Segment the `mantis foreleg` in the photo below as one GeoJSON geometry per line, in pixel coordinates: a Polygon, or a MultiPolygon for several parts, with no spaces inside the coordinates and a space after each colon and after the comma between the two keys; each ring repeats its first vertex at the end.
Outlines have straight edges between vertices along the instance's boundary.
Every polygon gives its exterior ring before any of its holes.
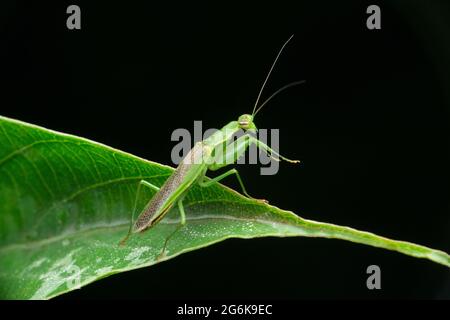
{"type": "MultiPolygon", "coordinates": [[[[208,169],[214,171],[231,164],[237,161],[246,151],[253,142],[258,148],[263,150],[270,155],[270,157],[278,161],[280,161],[272,155],[275,155],[286,161],[296,163],[300,161],[296,160],[291,160],[284,157],[264,143],[256,138],[248,134],[245,134],[229,144],[225,145],[226,149],[224,154],[221,149],[217,149],[218,153],[215,156],[212,164],[208,165],[208,169]]],[[[203,187],[207,187],[218,182],[224,178],[232,174],[235,174],[244,194],[248,197],[254,199],[254,198],[249,195],[237,170],[236,169],[232,169],[214,178],[205,182],[205,175],[199,181],[199,185],[203,187]]],[[[219,148],[223,148],[222,144],[219,148]]]]}
{"type": "Polygon", "coordinates": [[[276,151],[272,149],[267,145],[261,141],[254,137],[249,135],[248,137],[249,139],[249,143],[255,143],[259,149],[261,149],[267,152],[271,158],[277,161],[280,161],[272,155],[275,155],[282,159],[282,160],[293,163],[300,163],[300,161],[298,160],[292,160],[282,156],[276,151]]]}

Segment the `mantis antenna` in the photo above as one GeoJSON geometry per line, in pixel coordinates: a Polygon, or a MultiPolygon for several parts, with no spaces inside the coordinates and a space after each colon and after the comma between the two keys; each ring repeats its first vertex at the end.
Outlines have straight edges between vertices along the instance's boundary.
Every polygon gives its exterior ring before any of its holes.
{"type": "Polygon", "coordinates": [[[301,84],[305,82],[305,80],[293,82],[286,85],[276,91],[267,99],[263,102],[261,106],[260,106],[256,109],[260,99],[262,93],[271,74],[279,58],[285,47],[290,41],[293,37],[295,35],[291,35],[289,38],[283,45],[279,51],[265,79],[257,97],[252,113],[252,116],[255,116],[262,108],[265,105],[273,98],[278,94],[286,89],[291,87],[297,85],[301,84]]]}
{"type": "Polygon", "coordinates": [[[265,105],[273,98],[278,94],[286,89],[290,88],[291,87],[305,83],[305,80],[299,80],[301,81],[296,81],[288,84],[282,87],[276,91],[268,98],[262,103],[253,115],[254,116],[262,109],[264,105],[265,105]]]}

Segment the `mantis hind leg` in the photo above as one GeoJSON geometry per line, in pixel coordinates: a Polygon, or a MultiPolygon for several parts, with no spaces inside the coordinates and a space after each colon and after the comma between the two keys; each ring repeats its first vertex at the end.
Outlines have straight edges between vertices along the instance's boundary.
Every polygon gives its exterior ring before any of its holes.
{"type": "Polygon", "coordinates": [[[164,257],[166,251],[167,245],[169,241],[175,233],[177,233],[186,223],[186,215],[184,209],[183,202],[184,196],[182,196],[178,201],[177,203],[180,215],[180,223],[177,227],[166,239],[164,243],[163,249],[162,249],[158,259],[164,257]]]}
{"type": "Polygon", "coordinates": [[[133,225],[134,216],[137,208],[137,203],[140,193],[142,184],[143,185],[151,189],[159,192],[160,188],[144,180],[141,180],[138,185],[138,187],[133,207],[133,211],[131,211],[130,222],[129,229],[127,234],[119,243],[119,245],[123,246],[126,242],[130,236],[132,231],[133,225]]]}

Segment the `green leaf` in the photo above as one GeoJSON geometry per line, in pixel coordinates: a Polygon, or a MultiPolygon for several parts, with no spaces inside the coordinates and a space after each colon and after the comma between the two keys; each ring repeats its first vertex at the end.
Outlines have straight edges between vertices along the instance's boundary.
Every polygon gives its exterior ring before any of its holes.
{"type": "MultiPolygon", "coordinates": [[[[52,131],[0,116],[0,299],[45,299],[54,297],[112,274],[155,264],[189,251],[204,247],[231,237],[248,238],[271,236],[283,237],[296,236],[335,238],[397,251],[415,257],[424,258],[450,267],[450,256],[444,252],[406,242],[396,241],[346,227],[302,219],[291,212],[248,199],[230,189],[220,185],[207,188],[193,187],[184,200],[188,223],[169,240],[165,256],[160,256],[165,240],[178,225],[178,212],[176,207],[156,226],[144,233],[132,236],[124,247],[117,244],[125,236],[139,180],[144,179],[160,186],[172,172],[172,168],[148,161],[88,140],[52,131]]],[[[152,195],[152,191],[146,191],[138,205],[142,208],[152,195]]]]}

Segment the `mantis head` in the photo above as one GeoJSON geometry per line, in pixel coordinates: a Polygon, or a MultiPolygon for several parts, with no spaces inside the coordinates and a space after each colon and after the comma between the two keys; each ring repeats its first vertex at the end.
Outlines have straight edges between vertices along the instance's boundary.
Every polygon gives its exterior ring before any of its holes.
{"type": "Polygon", "coordinates": [[[244,130],[257,130],[255,125],[253,121],[253,115],[247,114],[243,114],[238,118],[238,122],[239,128],[243,129],[244,130]]]}

